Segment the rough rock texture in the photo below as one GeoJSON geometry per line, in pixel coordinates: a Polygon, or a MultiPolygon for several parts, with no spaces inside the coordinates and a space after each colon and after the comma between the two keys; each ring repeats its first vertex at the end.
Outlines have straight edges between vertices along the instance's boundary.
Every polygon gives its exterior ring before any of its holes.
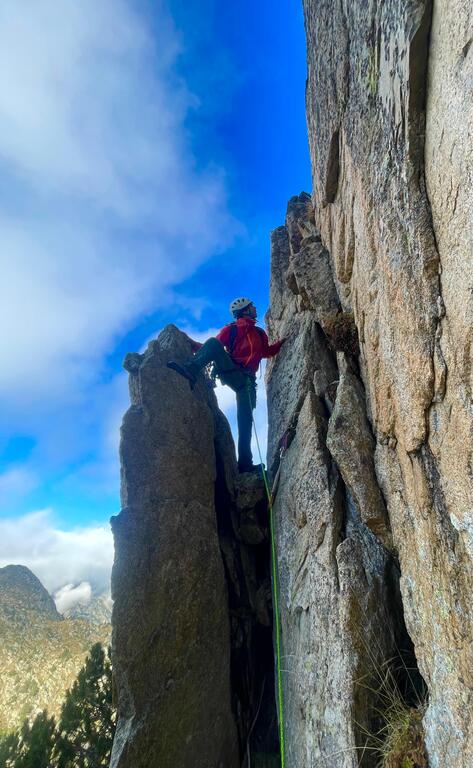
{"type": "MultiPolygon", "coordinates": [[[[434,364],[438,384],[429,413],[428,449],[431,453],[427,474],[429,489],[427,508],[430,517],[433,496],[437,496],[435,521],[421,523],[428,540],[430,572],[436,584],[434,597],[436,609],[424,632],[418,627],[416,633],[425,648],[427,674],[431,681],[432,701],[426,720],[432,764],[468,765],[473,762],[472,714],[473,658],[472,647],[473,617],[471,599],[472,582],[473,528],[472,456],[473,450],[472,367],[473,321],[473,183],[473,60],[470,49],[473,38],[473,12],[470,2],[457,0],[434,3],[429,62],[426,143],[425,149],[427,190],[432,209],[434,230],[440,261],[439,319],[436,334],[434,364]],[[443,558],[438,557],[439,546],[444,551],[443,558]]],[[[423,592],[428,599],[432,588],[426,584],[423,592]]],[[[426,611],[420,611],[422,623],[426,611]]]]}
{"type": "MultiPolygon", "coordinates": [[[[277,468],[278,442],[288,430],[293,440],[281,465],[278,515],[286,652],[298,669],[288,687],[290,744],[299,767],[318,764],[331,748],[354,749],[353,710],[335,694],[342,691],[354,702],[353,624],[343,624],[351,589],[369,602],[368,631],[381,637],[381,656],[390,649],[378,612],[393,613],[391,598],[386,592],[389,550],[398,558],[405,619],[429,696],[424,721],[430,766],[437,768],[473,765],[471,694],[473,687],[472,622],[472,371],[473,269],[471,260],[473,199],[472,158],[473,13],[467,0],[390,0],[384,3],[338,0],[304,0],[308,50],[307,112],[313,176],[313,209],[306,194],[290,201],[286,225],[273,233],[270,325],[275,337],[293,328],[297,335],[269,368],[270,467],[277,468]],[[336,668],[320,675],[332,658],[336,668]]],[[[355,764],[347,752],[337,765],[355,764]]]]}
{"type": "MultiPolygon", "coordinates": [[[[165,366],[169,359],[183,360],[190,355],[189,341],[174,327],[169,325],[143,355],[129,354],[124,363],[130,374],[131,406],[123,419],[121,449],[122,473],[122,512],[113,520],[116,554],[112,577],[113,615],[113,660],[117,691],[118,721],[111,763],[112,768],[230,768],[240,766],[258,706],[269,737],[275,730],[271,721],[272,695],[271,620],[265,501],[261,481],[252,476],[237,477],[234,446],[228,424],[218,409],[213,391],[203,375],[192,392],[187,381],[165,366]]],[[[275,746],[267,736],[263,748],[268,751],[275,746]]]]}
{"type": "MultiPolygon", "coordinates": [[[[364,411],[364,394],[353,355],[335,351],[321,325],[330,326],[340,307],[332,280],[327,280],[327,256],[318,258],[322,248],[309,212],[310,196],[302,195],[289,202],[286,226],[273,232],[270,331],[276,337],[291,335],[291,340],[268,368],[269,436],[269,464],[274,475],[279,466],[279,487],[274,507],[279,558],[283,651],[286,746],[287,765],[309,768],[322,765],[357,766],[366,737],[364,731],[377,731],[376,695],[369,690],[378,687],[381,669],[403,642],[396,586],[395,563],[386,545],[391,545],[385,504],[374,474],[374,440],[364,411]],[[292,278],[301,263],[307,265],[296,281],[292,278]],[[314,255],[312,262],[306,257],[309,251],[314,255]],[[285,446],[279,459],[279,446],[285,446]]],[[[376,761],[368,751],[359,764],[374,765],[376,761]]]]}
{"type": "Polygon", "coordinates": [[[471,257],[473,246],[473,53],[470,49],[473,39],[473,9],[467,0],[450,0],[435,3],[434,10],[429,62],[426,145],[426,178],[441,269],[439,302],[441,309],[436,339],[437,355],[442,367],[442,396],[435,398],[429,413],[429,444],[438,462],[447,506],[453,522],[471,555],[472,549],[473,496],[471,479],[472,437],[471,407],[473,376],[471,353],[473,338],[473,263],[471,257]]]}

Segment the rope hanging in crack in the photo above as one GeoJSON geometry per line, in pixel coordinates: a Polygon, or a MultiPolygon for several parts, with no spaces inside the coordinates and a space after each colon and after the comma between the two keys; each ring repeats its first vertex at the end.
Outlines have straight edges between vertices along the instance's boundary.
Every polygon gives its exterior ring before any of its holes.
{"type": "Polygon", "coordinates": [[[281,625],[279,607],[279,593],[276,542],[273,509],[273,496],[269,487],[266,470],[263,462],[257,430],[253,412],[249,384],[247,389],[251,412],[253,426],[262,472],[263,480],[268,502],[268,506],[270,526],[271,552],[273,597],[274,618],[275,622],[276,656],[277,688],[277,695],[279,722],[279,735],[281,764],[281,768],[286,768],[285,755],[285,733],[284,718],[282,673],[281,654],[281,625]]]}

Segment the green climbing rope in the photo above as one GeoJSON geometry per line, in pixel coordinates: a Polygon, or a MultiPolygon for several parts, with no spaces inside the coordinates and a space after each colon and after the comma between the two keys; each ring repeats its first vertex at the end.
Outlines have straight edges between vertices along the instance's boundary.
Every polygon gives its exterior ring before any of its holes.
{"type": "MultiPolygon", "coordinates": [[[[252,406],[251,408],[253,427],[260,461],[262,469],[262,474],[268,503],[270,526],[271,550],[273,593],[273,605],[275,621],[277,686],[279,725],[279,735],[281,759],[281,768],[285,768],[285,734],[283,700],[283,690],[281,656],[281,626],[279,606],[279,595],[276,542],[273,509],[273,500],[271,491],[269,487],[267,475],[263,461],[252,406]]],[[[251,398],[248,386],[248,394],[251,407],[251,398]]]]}

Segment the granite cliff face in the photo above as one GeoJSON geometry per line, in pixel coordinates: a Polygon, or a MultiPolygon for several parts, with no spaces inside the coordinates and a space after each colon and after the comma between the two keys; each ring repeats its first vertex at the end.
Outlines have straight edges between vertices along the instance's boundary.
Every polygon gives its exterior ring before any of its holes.
{"type": "Polygon", "coordinates": [[[429,765],[438,768],[473,765],[471,692],[473,687],[472,624],[472,430],[471,365],[473,268],[471,258],[473,197],[472,156],[473,15],[467,2],[348,3],[304,0],[308,50],[307,110],[313,177],[312,201],[304,194],[290,201],[285,226],[273,233],[270,327],[275,337],[294,330],[294,341],[269,368],[270,466],[277,468],[279,440],[289,434],[291,442],[282,461],[277,505],[284,605],[284,649],[297,668],[286,681],[288,744],[297,766],[357,765],[358,723],[369,722],[374,700],[357,703],[359,672],[389,657],[393,635],[414,644],[415,659],[428,691],[424,724],[429,765]]]}
{"type": "Polygon", "coordinates": [[[269,443],[268,461],[274,477],[278,473],[279,483],[274,509],[278,539],[283,649],[285,663],[284,687],[287,764],[306,768],[325,765],[349,766],[378,764],[368,750],[361,756],[367,733],[376,733],[381,727],[379,720],[380,699],[375,692],[388,669],[388,662],[400,654],[410,657],[412,650],[404,625],[398,585],[399,575],[384,496],[377,481],[374,458],[375,442],[366,413],[365,394],[358,364],[358,346],[353,316],[342,311],[329,269],[329,256],[315,227],[310,196],[304,193],[289,203],[286,225],[273,233],[270,329],[276,337],[291,335],[291,341],[268,367],[269,443]]]}

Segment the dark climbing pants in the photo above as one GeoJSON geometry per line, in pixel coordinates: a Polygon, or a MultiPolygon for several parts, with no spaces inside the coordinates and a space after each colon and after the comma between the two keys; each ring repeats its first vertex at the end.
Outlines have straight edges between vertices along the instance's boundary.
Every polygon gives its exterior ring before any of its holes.
{"type": "Polygon", "coordinates": [[[254,375],[246,373],[242,368],[235,364],[219,340],[215,338],[209,338],[194,356],[191,363],[192,368],[197,372],[210,363],[215,363],[216,372],[221,381],[236,392],[237,406],[238,440],[238,458],[240,466],[248,466],[252,464],[251,440],[252,424],[252,412],[256,405],[256,379],[254,375]]]}

